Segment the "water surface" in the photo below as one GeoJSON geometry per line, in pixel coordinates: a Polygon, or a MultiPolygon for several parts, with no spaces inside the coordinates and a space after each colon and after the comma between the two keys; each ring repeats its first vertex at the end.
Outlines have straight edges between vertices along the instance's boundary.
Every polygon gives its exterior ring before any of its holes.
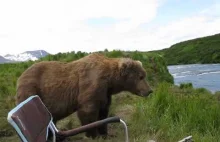
{"type": "Polygon", "coordinates": [[[169,72],[173,75],[175,84],[178,85],[181,83],[187,83],[191,82],[195,88],[205,88],[213,92],[220,91],[220,64],[191,64],[189,65],[178,65],[168,66],[169,72]]]}

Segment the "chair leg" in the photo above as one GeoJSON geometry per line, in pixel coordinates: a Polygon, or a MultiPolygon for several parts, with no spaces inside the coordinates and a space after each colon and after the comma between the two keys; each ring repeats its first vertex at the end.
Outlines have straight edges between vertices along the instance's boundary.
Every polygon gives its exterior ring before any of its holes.
{"type": "Polygon", "coordinates": [[[53,122],[50,122],[50,134],[53,135],[53,142],[61,142],[65,140],[67,138],[63,136],[58,134],[58,130],[53,122]]]}
{"type": "Polygon", "coordinates": [[[56,134],[54,129],[52,125],[51,124],[50,122],[49,127],[53,135],[53,142],[56,142],[56,134]]]}

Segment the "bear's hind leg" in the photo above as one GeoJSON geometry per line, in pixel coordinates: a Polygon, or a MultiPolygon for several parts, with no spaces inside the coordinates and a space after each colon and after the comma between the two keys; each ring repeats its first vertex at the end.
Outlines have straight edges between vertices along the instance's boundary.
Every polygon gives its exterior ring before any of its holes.
{"type": "Polygon", "coordinates": [[[16,97],[16,105],[20,104],[22,102],[28,98],[33,95],[41,95],[39,94],[38,93],[37,88],[35,84],[30,84],[29,86],[27,85],[19,85],[16,91],[17,92],[16,97]]]}

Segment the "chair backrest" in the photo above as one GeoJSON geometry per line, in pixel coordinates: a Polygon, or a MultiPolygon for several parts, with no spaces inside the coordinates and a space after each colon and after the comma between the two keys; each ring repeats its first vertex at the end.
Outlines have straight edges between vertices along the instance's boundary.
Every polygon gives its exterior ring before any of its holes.
{"type": "Polygon", "coordinates": [[[50,113],[39,97],[40,96],[35,95],[30,97],[18,105],[8,113],[8,122],[11,124],[18,134],[22,141],[27,142],[46,142],[48,135],[49,126],[52,121],[52,117],[50,113]]]}

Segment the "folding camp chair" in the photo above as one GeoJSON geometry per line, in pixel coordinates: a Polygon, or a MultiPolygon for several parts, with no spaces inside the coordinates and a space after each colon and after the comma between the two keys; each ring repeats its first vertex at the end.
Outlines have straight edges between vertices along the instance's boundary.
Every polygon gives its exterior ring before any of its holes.
{"type": "Polygon", "coordinates": [[[53,142],[57,141],[56,140],[56,136],[58,135],[62,137],[68,137],[73,136],[91,129],[94,128],[110,123],[121,122],[123,125],[125,129],[125,136],[126,142],[128,142],[128,132],[126,124],[123,120],[118,117],[111,117],[101,120],[82,126],[75,129],[64,131],[59,131],[56,127],[52,121],[52,116],[51,114],[41,100],[37,95],[30,97],[21,103],[11,110],[8,114],[7,120],[13,127],[16,131],[20,138],[23,142],[46,142],[48,138],[48,133],[50,129],[53,134],[53,142]]]}

